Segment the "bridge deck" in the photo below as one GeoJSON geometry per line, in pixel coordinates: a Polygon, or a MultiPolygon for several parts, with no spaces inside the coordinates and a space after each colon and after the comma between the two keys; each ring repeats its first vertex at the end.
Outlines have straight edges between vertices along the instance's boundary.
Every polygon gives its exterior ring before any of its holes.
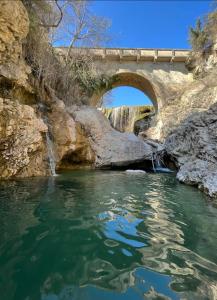
{"type": "MultiPolygon", "coordinates": [[[[73,48],[71,52],[80,53],[87,53],[92,54],[95,60],[107,60],[112,61],[116,60],[125,61],[137,61],[137,62],[141,61],[164,62],[185,62],[188,56],[189,56],[190,50],[180,49],[155,49],[135,48],[137,49],[129,48],[73,48]]],[[[56,48],[59,52],[63,54],[67,51],[67,47],[59,47],[61,48],[56,48]]]]}

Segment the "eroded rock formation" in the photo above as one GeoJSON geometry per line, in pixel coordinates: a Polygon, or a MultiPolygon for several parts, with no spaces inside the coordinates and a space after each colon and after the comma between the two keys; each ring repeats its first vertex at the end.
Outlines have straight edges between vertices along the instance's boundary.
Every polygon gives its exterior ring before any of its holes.
{"type": "Polygon", "coordinates": [[[174,159],[179,171],[176,177],[181,181],[188,184],[197,186],[211,196],[217,196],[217,102],[206,111],[201,113],[195,113],[191,115],[177,127],[169,137],[165,140],[165,148],[168,154],[174,159]]]}
{"type": "Polygon", "coordinates": [[[4,99],[0,98],[0,178],[18,177],[22,177],[42,175],[48,175],[47,168],[47,163],[45,159],[46,155],[46,151],[43,139],[43,133],[47,132],[47,127],[42,120],[38,118],[33,108],[27,105],[21,105],[17,100],[4,99]]]}
{"type": "Polygon", "coordinates": [[[31,71],[29,67],[25,63],[22,57],[22,43],[26,37],[28,33],[29,27],[29,20],[28,15],[25,8],[20,0],[16,1],[1,0],[0,6],[0,85],[1,83],[1,79],[4,78],[11,80],[14,84],[23,86],[27,87],[27,81],[28,75],[31,71]]]}
{"type": "Polygon", "coordinates": [[[83,107],[72,108],[70,111],[75,121],[79,123],[84,129],[86,136],[90,143],[91,148],[95,154],[95,167],[119,167],[128,166],[132,164],[142,162],[145,160],[151,160],[152,156],[152,147],[146,143],[142,142],[144,141],[131,133],[121,133],[115,130],[110,126],[109,122],[101,112],[96,109],[92,107],[83,106],[83,107]]]}
{"type": "Polygon", "coordinates": [[[156,117],[156,120],[154,126],[148,130],[147,135],[151,138],[157,139],[162,141],[176,128],[188,117],[195,113],[199,113],[205,111],[213,104],[217,101],[217,94],[216,75],[209,73],[205,78],[196,80],[189,84],[178,94],[168,100],[168,102],[159,112],[156,117]]]}
{"type": "Polygon", "coordinates": [[[50,125],[54,143],[55,153],[55,157],[57,165],[57,169],[71,168],[88,166],[92,166],[95,160],[95,156],[91,148],[90,144],[80,123],[76,122],[70,114],[68,113],[64,103],[58,100],[51,105],[51,110],[48,114],[49,123],[50,125]]]}

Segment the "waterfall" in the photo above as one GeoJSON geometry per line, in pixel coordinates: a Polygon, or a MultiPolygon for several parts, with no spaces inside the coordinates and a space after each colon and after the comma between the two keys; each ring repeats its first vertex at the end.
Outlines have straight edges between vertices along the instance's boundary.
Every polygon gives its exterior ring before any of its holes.
{"type": "Polygon", "coordinates": [[[161,154],[157,153],[155,153],[155,157],[152,156],[152,164],[153,170],[156,174],[156,172],[163,173],[172,173],[173,171],[166,167],[165,166],[165,165],[162,158],[161,159],[161,154]]]}
{"type": "Polygon", "coordinates": [[[143,120],[148,117],[152,115],[153,115],[154,110],[153,106],[149,106],[145,105],[146,106],[124,106],[109,108],[100,108],[103,114],[107,117],[110,122],[111,126],[115,129],[121,132],[134,132],[135,130],[135,125],[137,121],[143,120]]]}
{"type": "Polygon", "coordinates": [[[44,104],[43,103],[39,103],[38,108],[39,106],[39,111],[41,112],[41,116],[44,122],[47,126],[48,127],[48,131],[46,133],[46,139],[47,151],[48,159],[50,170],[51,175],[53,176],[57,176],[56,171],[56,164],[54,152],[53,147],[54,149],[53,143],[51,138],[50,127],[47,116],[46,115],[46,108],[44,104]]]}
{"type": "Polygon", "coordinates": [[[155,161],[156,170],[158,168],[162,168],[163,166],[163,162],[161,162],[161,160],[159,156],[160,155],[157,155],[155,161]]]}
{"type": "MultiPolygon", "coordinates": [[[[50,137],[49,131],[47,131],[46,134],[46,138],[47,150],[49,163],[51,175],[54,176],[56,176],[57,175],[55,169],[56,169],[56,165],[53,149],[53,143],[50,137]]],[[[49,129],[49,126],[48,127],[49,129]]]]}

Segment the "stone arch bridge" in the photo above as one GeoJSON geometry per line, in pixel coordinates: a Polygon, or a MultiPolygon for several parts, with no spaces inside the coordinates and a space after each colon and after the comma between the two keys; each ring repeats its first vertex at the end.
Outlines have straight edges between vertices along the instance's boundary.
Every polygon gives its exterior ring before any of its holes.
{"type": "MultiPolygon", "coordinates": [[[[139,89],[151,99],[155,107],[156,111],[160,110],[163,106],[167,104],[169,100],[175,96],[179,90],[190,81],[192,81],[192,74],[187,69],[185,64],[189,54],[189,50],[179,49],[140,49],[118,48],[74,48],[72,51],[91,54],[95,62],[97,72],[115,78],[114,83],[109,88],[96,93],[92,95],[91,102],[92,105],[97,105],[104,94],[110,89],[121,86],[130,86],[139,89]]],[[[63,55],[67,48],[58,48],[58,52],[63,55]]]]}

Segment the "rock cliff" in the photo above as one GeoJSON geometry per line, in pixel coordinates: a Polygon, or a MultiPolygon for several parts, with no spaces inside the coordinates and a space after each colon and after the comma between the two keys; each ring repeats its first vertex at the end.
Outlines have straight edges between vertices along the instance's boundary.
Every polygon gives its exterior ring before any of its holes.
{"type": "Polygon", "coordinates": [[[165,142],[165,148],[167,152],[174,161],[179,170],[176,177],[182,182],[192,185],[195,185],[206,192],[210,197],[217,197],[217,102],[206,111],[199,113],[193,113],[176,128],[167,138],[165,142]]]}
{"type": "Polygon", "coordinates": [[[25,63],[22,57],[22,44],[28,33],[29,27],[29,22],[28,15],[25,8],[20,0],[16,1],[1,0],[0,7],[1,5],[0,14],[0,87],[3,79],[11,80],[11,84],[14,84],[27,87],[27,81],[28,75],[31,71],[29,67],[25,63]]]}
{"type": "Polygon", "coordinates": [[[148,137],[164,141],[167,136],[172,133],[174,129],[181,125],[183,121],[191,115],[195,113],[199,113],[205,111],[214,104],[217,100],[217,95],[216,74],[215,69],[211,71],[204,78],[196,79],[183,88],[179,93],[168,99],[167,103],[159,112],[156,117],[155,125],[147,131],[148,137]]]}
{"type": "Polygon", "coordinates": [[[1,178],[19,177],[43,175],[47,175],[48,171],[46,159],[46,152],[43,135],[48,130],[42,119],[37,114],[35,108],[28,105],[24,105],[26,93],[31,93],[32,89],[28,82],[28,76],[31,71],[25,62],[22,55],[22,45],[28,33],[29,27],[29,21],[27,12],[21,1],[10,1],[2,0],[0,4],[0,175],[1,178]]]}
{"type": "Polygon", "coordinates": [[[27,105],[21,105],[17,100],[4,99],[0,98],[0,178],[18,177],[22,177],[42,175],[46,175],[48,174],[47,170],[46,153],[45,145],[43,141],[43,133],[47,132],[47,127],[40,118],[38,118],[33,108],[27,105]]]}

